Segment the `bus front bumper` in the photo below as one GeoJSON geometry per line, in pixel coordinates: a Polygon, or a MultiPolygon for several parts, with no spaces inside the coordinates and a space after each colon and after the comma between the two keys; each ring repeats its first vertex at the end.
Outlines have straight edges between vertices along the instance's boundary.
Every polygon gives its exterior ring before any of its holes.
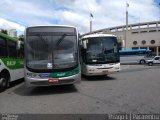
{"type": "Polygon", "coordinates": [[[90,66],[88,65],[84,71],[84,72],[81,73],[87,76],[91,76],[104,75],[112,74],[120,71],[120,63],[116,64],[115,64],[111,66],[103,67],[104,68],[95,66],[90,66]]]}
{"type": "Polygon", "coordinates": [[[102,75],[106,75],[115,73],[120,71],[120,69],[114,70],[109,70],[105,69],[107,70],[103,69],[105,70],[95,71],[90,71],[85,73],[84,75],[89,76],[93,76],[102,75]]]}
{"type": "Polygon", "coordinates": [[[81,74],[76,74],[78,75],[68,76],[70,77],[56,78],[51,78],[41,79],[37,78],[25,77],[25,83],[27,87],[38,86],[45,86],[60,85],[70,84],[79,83],[81,80],[81,74]],[[57,81],[50,82],[48,81],[51,79],[55,79],[57,81]]]}

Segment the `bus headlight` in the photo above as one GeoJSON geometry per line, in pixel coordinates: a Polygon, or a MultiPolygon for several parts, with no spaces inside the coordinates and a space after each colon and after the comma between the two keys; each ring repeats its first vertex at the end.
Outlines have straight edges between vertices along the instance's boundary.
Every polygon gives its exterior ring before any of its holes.
{"type": "Polygon", "coordinates": [[[32,73],[27,73],[27,77],[35,78],[37,75],[38,74],[32,73]]]}

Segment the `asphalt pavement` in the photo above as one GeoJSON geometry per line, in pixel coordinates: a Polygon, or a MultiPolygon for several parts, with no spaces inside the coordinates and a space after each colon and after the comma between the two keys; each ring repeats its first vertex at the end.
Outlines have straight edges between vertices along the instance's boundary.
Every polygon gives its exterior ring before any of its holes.
{"type": "Polygon", "coordinates": [[[120,72],[107,76],[99,76],[83,78],[80,84],[61,86],[39,87],[27,88],[23,81],[13,83],[11,87],[5,91],[0,94],[0,113],[31,114],[90,114],[113,113],[160,113],[160,66],[133,65],[122,65],[121,68],[122,70],[120,72]]]}

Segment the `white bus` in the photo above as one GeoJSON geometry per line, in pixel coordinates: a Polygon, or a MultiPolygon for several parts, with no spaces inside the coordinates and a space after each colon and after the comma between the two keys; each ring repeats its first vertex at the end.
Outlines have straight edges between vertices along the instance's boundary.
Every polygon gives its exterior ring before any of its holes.
{"type": "Polygon", "coordinates": [[[151,50],[141,49],[134,49],[130,50],[121,50],[119,51],[120,57],[120,63],[123,64],[130,64],[134,63],[135,65],[135,63],[144,64],[146,63],[146,60],[149,60],[153,58],[155,56],[152,55],[152,51],[151,50]]]}
{"type": "Polygon", "coordinates": [[[4,91],[8,86],[9,88],[9,83],[18,79],[20,79],[24,77],[23,53],[23,42],[21,42],[16,39],[9,36],[5,34],[0,32],[0,91],[4,91]]]}
{"type": "Polygon", "coordinates": [[[25,78],[26,86],[30,87],[31,86],[47,86],[54,85],[69,84],[73,84],[79,82],[81,79],[81,73],[79,59],[78,39],[78,35],[77,31],[75,27],[67,26],[32,26],[34,27],[30,27],[26,28],[25,47],[25,78]]]}
{"type": "Polygon", "coordinates": [[[87,76],[102,75],[108,75],[108,74],[120,71],[120,59],[119,55],[118,44],[116,36],[107,34],[94,34],[90,35],[87,35],[82,37],[81,40],[81,59],[82,63],[81,64],[82,74],[87,76]]]}

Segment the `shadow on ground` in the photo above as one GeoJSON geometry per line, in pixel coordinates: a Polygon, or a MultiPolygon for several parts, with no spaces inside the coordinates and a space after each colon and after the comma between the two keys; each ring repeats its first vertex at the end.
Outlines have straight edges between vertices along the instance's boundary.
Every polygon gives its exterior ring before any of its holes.
{"type": "Polygon", "coordinates": [[[118,80],[116,78],[109,76],[105,76],[107,75],[103,76],[82,76],[83,80],[82,78],[82,81],[104,81],[107,80],[105,81],[110,80],[118,80]]]}
{"type": "Polygon", "coordinates": [[[22,96],[37,96],[46,95],[61,94],[68,93],[77,92],[77,90],[75,86],[73,85],[63,85],[53,86],[37,87],[26,87],[25,84],[20,85],[18,88],[17,87],[14,91],[14,93],[19,95],[22,96]]]}
{"type": "Polygon", "coordinates": [[[24,83],[24,78],[17,80],[10,83],[9,88],[15,87],[16,86],[22,83],[23,81],[24,83]]]}

